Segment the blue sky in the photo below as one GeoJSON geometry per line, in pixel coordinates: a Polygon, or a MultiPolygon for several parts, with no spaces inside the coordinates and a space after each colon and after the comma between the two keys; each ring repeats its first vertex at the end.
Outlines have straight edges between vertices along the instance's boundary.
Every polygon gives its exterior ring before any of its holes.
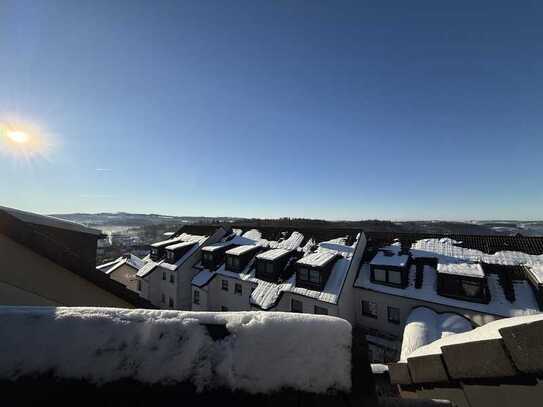
{"type": "Polygon", "coordinates": [[[339,219],[543,219],[543,3],[536,1],[393,1],[389,2],[343,1],[49,1],[3,0],[0,6],[0,121],[36,125],[49,147],[45,153],[25,159],[11,154],[0,155],[0,204],[43,213],[115,211],[146,212],[183,215],[294,216],[339,219]]]}

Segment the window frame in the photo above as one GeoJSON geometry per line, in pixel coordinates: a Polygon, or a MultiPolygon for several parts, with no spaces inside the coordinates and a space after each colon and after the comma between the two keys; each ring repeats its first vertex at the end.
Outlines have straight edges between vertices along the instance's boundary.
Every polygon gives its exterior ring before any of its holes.
{"type": "Polygon", "coordinates": [[[243,295],[243,291],[241,283],[234,283],[234,294],[241,296],[243,295]],[[238,289],[239,287],[239,291],[238,289]]]}
{"type": "Polygon", "coordinates": [[[229,281],[225,279],[221,279],[221,290],[229,292],[229,281]]]}
{"type": "Polygon", "coordinates": [[[388,322],[394,324],[399,325],[401,322],[401,313],[400,308],[387,305],[387,318],[388,322]],[[397,319],[391,318],[391,311],[397,312],[397,319]]]}
{"type": "Polygon", "coordinates": [[[378,319],[378,304],[375,302],[367,300],[363,300],[361,301],[362,311],[362,315],[369,318],[378,319]],[[372,304],[374,307],[374,313],[372,313],[372,304]],[[365,307],[365,304],[368,304],[368,307],[365,307]]]}
{"type": "Polygon", "coordinates": [[[197,305],[200,305],[200,291],[196,289],[196,290],[193,291],[193,303],[197,305]]]}

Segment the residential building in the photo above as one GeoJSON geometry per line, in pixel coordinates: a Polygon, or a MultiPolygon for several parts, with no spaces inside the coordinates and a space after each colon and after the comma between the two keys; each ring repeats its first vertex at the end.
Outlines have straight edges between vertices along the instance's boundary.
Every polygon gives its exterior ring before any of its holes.
{"type": "Polygon", "coordinates": [[[374,361],[394,361],[399,359],[405,325],[414,309],[424,307],[440,314],[447,313],[463,316],[474,328],[502,318],[536,314],[541,312],[541,300],[538,282],[543,261],[543,238],[527,237],[453,235],[449,237],[441,235],[368,233],[368,248],[354,284],[354,304],[356,311],[356,324],[365,329],[374,361]]]}
{"type": "Polygon", "coordinates": [[[122,284],[110,278],[102,272],[96,269],[96,256],[97,240],[103,236],[100,231],[71,222],[5,207],[0,207],[0,305],[50,305],[81,306],[100,306],[129,308],[140,307],[152,307],[149,303],[128,289],[122,284]]]}
{"type": "Polygon", "coordinates": [[[128,254],[118,258],[115,260],[96,267],[96,269],[104,273],[114,280],[115,280],[121,283],[131,290],[138,293],[141,291],[140,282],[139,278],[136,275],[140,268],[141,268],[146,264],[143,260],[132,254],[128,254]]]}
{"type": "Polygon", "coordinates": [[[149,255],[143,259],[145,264],[136,272],[137,284],[137,289],[140,295],[159,308],[170,309],[190,309],[192,301],[191,282],[194,275],[193,265],[201,261],[201,249],[207,245],[215,243],[232,233],[229,229],[219,226],[191,225],[193,226],[184,226],[166,240],[151,244],[149,255]]]}
{"type": "Polygon", "coordinates": [[[211,257],[203,262],[194,265],[195,275],[192,281],[193,291],[193,310],[221,311],[264,310],[298,312],[339,316],[354,323],[355,317],[352,301],[352,287],[365,247],[365,235],[356,230],[350,229],[341,237],[329,235],[335,231],[328,231],[328,236],[319,233],[320,238],[330,238],[317,243],[312,230],[290,230],[274,236],[272,232],[264,227],[258,230],[250,230],[233,238],[204,248],[205,253],[225,252],[215,261],[211,262],[211,257]]]}

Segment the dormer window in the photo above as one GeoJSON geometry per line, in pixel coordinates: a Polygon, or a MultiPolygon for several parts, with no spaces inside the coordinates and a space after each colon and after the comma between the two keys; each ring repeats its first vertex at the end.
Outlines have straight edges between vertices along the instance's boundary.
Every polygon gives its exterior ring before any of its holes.
{"type": "Polygon", "coordinates": [[[377,253],[370,263],[370,278],[372,282],[395,287],[404,288],[407,286],[409,278],[409,268],[411,261],[409,254],[396,254],[386,250],[385,250],[377,253]]]}
{"type": "Polygon", "coordinates": [[[150,250],[150,258],[154,261],[158,261],[166,257],[167,257],[166,249],[167,247],[179,242],[179,239],[173,238],[175,239],[171,239],[154,243],[151,245],[150,250]]]}
{"type": "Polygon", "coordinates": [[[226,270],[238,273],[242,272],[255,255],[261,250],[261,247],[252,245],[245,245],[236,247],[225,252],[226,256],[226,270]]]}
{"type": "Polygon", "coordinates": [[[489,303],[490,297],[486,277],[480,264],[474,263],[459,263],[445,264],[439,263],[437,269],[437,290],[440,295],[474,302],[489,303]]]}
{"type": "Polygon", "coordinates": [[[196,243],[194,242],[181,242],[169,245],[165,248],[167,253],[166,260],[167,258],[168,263],[173,264],[180,260],[196,243]]]}
{"type": "Polygon", "coordinates": [[[256,256],[256,277],[263,280],[273,282],[278,282],[280,276],[288,262],[291,252],[290,250],[279,248],[281,249],[274,249],[266,251],[256,256]]]}
{"type": "Polygon", "coordinates": [[[296,286],[318,291],[322,291],[324,288],[327,282],[332,269],[335,263],[340,257],[340,255],[332,252],[316,252],[308,255],[297,261],[296,282],[296,286]]]}
{"type": "Polygon", "coordinates": [[[234,245],[230,243],[226,242],[222,242],[206,246],[202,249],[202,266],[207,269],[214,271],[221,265],[225,262],[225,252],[234,247],[234,245]]]}

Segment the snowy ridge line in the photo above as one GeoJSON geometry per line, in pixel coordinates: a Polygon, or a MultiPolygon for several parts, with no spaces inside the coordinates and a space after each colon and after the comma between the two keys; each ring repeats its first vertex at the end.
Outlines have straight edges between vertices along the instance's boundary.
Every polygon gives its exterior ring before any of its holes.
{"type": "Polygon", "coordinates": [[[252,393],[269,393],[288,388],[315,393],[325,393],[331,391],[349,392],[351,388],[351,325],[346,321],[333,317],[290,313],[244,312],[229,313],[193,312],[82,307],[11,307],[1,306],[0,311],[0,324],[11,328],[0,331],[0,341],[3,353],[0,369],[0,379],[13,381],[17,378],[52,374],[54,378],[83,380],[96,385],[129,379],[145,383],[173,383],[190,382],[199,391],[215,388],[224,388],[252,393]],[[204,324],[224,325],[230,334],[222,340],[212,340],[204,324]]]}

